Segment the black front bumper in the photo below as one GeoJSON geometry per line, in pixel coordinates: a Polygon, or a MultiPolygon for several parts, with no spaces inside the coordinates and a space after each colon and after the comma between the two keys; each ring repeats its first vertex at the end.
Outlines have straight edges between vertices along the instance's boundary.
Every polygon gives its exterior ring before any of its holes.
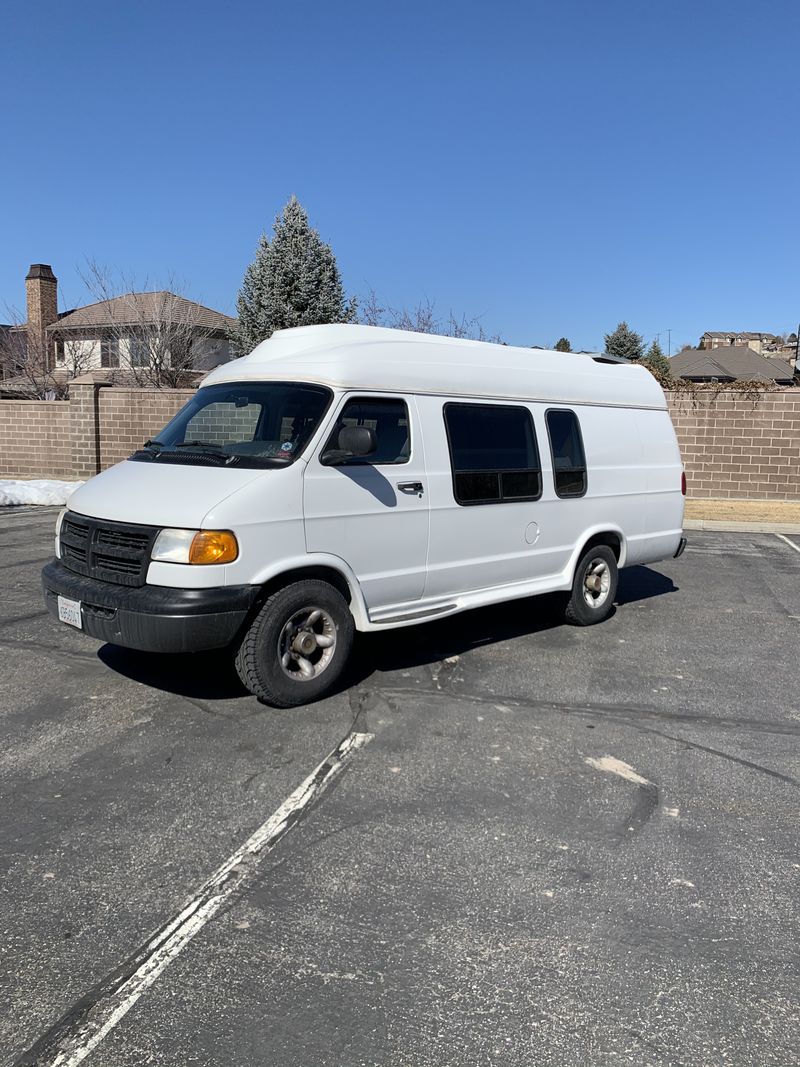
{"type": "Polygon", "coordinates": [[[58,618],[58,595],[81,601],[82,632],[112,644],[145,651],[186,652],[225,647],[232,642],[245,620],[260,591],[256,585],[187,589],[148,585],[133,588],[85,577],[69,570],[57,558],[43,568],[42,581],[45,605],[54,617],[58,618]]]}

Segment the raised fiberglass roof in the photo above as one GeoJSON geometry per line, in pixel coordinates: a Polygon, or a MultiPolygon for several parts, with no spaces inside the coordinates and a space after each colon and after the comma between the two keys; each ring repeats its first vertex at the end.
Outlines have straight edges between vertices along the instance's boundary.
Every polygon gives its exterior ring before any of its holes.
{"type": "Polygon", "coordinates": [[[591,355],[524,348],[360,325],[337,324],[301,327],[279,331],[257,346],[250,354],[216,368],[201,384],[206,385],[247,380],[293,380],[319,383],[346,390],[411,393],[507,399],[539,400],[552,403],[597,404],[665,409],[667,405],[661,388],[646,368],[630,364],[616,365],[596,362],[591,355]]]}

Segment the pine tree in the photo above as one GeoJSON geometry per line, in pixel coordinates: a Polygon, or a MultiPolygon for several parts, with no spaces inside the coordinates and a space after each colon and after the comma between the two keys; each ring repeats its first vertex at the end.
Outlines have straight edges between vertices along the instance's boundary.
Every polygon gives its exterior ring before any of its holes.
{"type": "Polygon", "coordinates": [[[656,372],[661,378],[668,378],[672,377],[670,362],[663,352],[657,338],[654,339],[646,353],[642,358],[642,362],[650,369],[656,372]]]}
{"type": "Polygon", "coordinates": [[[356,309],[355,299],[346,300],[340,273],[332,250],[309,224],[308,216],[296,197],[292,195],[280,216],[276,217],[271,241],[266,234],[261,236],[253,262],[247,268],[237,301],[238,321],[234,338],[237,349],[242,354],[247,353],[276,330],[305,325],[354,321],[356,309]]]}
{"type": "Polygon", "coordinates": [[[631,330],[626,322],[622,320],[613,333],[605,335],[605,341],[606,351],[610,354],[633,360],[637,360],[642,357],[644,350],[643,337],[631,330]]]}
{"type": "Polygon", "coordinates": [[[572,352],[570,341],[565,337],[561,337],[556,343],[554,347],[554,351],[565,352],[572,352]]]}

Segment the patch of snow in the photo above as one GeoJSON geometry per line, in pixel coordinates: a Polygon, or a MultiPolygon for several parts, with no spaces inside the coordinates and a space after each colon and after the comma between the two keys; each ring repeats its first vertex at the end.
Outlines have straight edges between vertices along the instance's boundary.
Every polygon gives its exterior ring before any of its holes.
{"type": "Polygon", "coordinates": [[[28,480],[0,479],[0,506],[40,505],[47,506],[64,506],[71,494],[84,483],[82,481],[72,482],[53,480],[28,480]]]}

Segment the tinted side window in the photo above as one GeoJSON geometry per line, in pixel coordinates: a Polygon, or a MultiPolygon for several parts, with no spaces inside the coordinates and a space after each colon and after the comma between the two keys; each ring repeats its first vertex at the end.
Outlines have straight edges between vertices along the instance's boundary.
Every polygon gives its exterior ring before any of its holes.
{"type": "Polygon", "coordinates": [[[541,494],[541,471],[532,417],[527,408],[506,406],[451,403],[445,406],[444,413],[451,458],[455,499],[459,504],[466,505],[510,502],[537,499],[541,494]]]}
{"type": "Polygon", "coordinates": [[[336,448],[339,431],[345,427],[363,426],[375,430],[377,438],[377,452],[370,456],[346,461],[352,464],[368,464],[373,465],[400,464],[408,462],[410,455],[410,439],[408,409],[403,400],[374,398],[359,398],[347,402],[339,416],[325,448],[336,448]]]}
{"type": "Polygon", "coordinates": [[[571,497],[582,496],[587,490],[587,476],[585,456],[578,418],[574,412],[569,410],[549,410],[546,414],[546,418],[553,462],[555,492],[560,497],[571,497]]]}

